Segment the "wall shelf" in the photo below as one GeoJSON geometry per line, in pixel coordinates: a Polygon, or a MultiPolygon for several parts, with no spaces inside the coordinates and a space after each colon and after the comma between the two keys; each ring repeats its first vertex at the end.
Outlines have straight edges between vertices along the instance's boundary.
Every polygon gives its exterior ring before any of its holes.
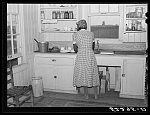
{"type": "Polygon", "coordinates": [[[147,31],[145,30],[141,30],[137,31],[127,31],[124,33],[142,33],[147,31]]]}
{"type": "Polygon", "coordinates": [[[78,31],[62,31],[64,30],[60,31],[54,31],[50,30],[46,30],[44,31],[40,31],[43,33],[74,33],[78,31]]]}
{"type": "Polygon", "coordinates": [[[106,12],[102,13],[91,13],[87,16],[119,16],[121,15],[117,12],[106,12]]]}
{"type": "Polygon", "coordinates": [[[76,17],[75,19],[41,19],[41,21],[47,20],[51,20],[64,21],[77,21],[76,17]]]}
{"type": "Polygon", "coordinates": [[[76,6],[73,6],[69,7],[40,7],[41,10],[48,9],[57,9],[55,10],[60,9],[73,9],[78,8],[76,6]]]}
{"type": "Polygon", "coordinates": [[[126,18],[126,20],[146,20],[148,18],[144,17],[142,18],[126,18]]]}

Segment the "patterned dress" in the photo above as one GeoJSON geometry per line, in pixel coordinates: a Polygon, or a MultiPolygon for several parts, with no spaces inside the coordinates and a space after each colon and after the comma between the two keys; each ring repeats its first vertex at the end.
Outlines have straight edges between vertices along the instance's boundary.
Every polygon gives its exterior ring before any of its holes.
{"type": "Polygon", "coordinates": [[[78,87],[85,86],[90,87],[94,86],[98,86],[100,85],[98,71],[97,64],[96,60],[95,55],[92,49],[92,45],[94,38],[94,37],[93,33],[86,30],[81,30],[74,34],[73,35],[73,41],[75,41],[78,47],[78,50],[75,63],[73,79],[73,85],[78,87]]]}

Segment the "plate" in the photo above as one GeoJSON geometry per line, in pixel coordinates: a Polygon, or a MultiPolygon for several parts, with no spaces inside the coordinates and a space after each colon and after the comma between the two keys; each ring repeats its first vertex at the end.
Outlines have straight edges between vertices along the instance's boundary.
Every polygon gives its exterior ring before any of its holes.
{"type": "Polygon", "coordinates": [[[67,50],[63,50],[59,52],[64,53],[68,53],[72,51],[67,50]]]}

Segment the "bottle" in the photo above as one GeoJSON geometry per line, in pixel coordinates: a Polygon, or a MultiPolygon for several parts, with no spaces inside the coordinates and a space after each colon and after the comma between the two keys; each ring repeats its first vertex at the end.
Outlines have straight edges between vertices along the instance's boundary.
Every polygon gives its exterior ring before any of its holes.
{"type": "Polygon", "coordinates": [[[135,31],[136,29],[135,24],[132,25],[132,30],[135,31]]]}
{"type": "Polygon", "coordinates": [[[56,19],[56,11],[52,11],[52,19],[56,19]]]}
{"type": "Polygon", "coordinates": [[[132,29],[132,22],[130,20],[128,23],[128,31],[131,31],[132,29]]]}
{"type": "Polygon", "coordinates": [[[104,22],[103,20],[102,25],[105,25],[105,21],[104,22]]]}
{"type": "Polygon", "coordinates": [[[66,11],[64,11],[64,19],[66,19],[66,11]]]}
{"type": "Polygon", "coordinates": [[[41,11],[41,19],[44,19],[45,17],[44,11],[41,11]]]}
{"type": "Polygon", "coordinates": [[[57,13],[58,12],[54,11],[54,19],[57,19],[57,13]]]}
{"type": "Polygon", "coordinates": [[[58,15],[59,15],[57,10],[56,12],[55,19],[58,19],[58,15]]]}
{"type": "Polygon", "coordinates": [[[65,11],[64,15],[66,16],[64,16],[66,20],[67,19],[69,18],[69,14],[68,11],[65,11]]]}
{"type": "Polygon", "coordinates": [[[69,19],[71,19],[71,12],[69,10],[68,14],[69,12],[69,19]]]}
{"type": "Polygon", "coordinates": [[[61,19],[64,19],[64,11],[61,11],[61,19]]]}
{"type": "Polygon", "coordinates": [[[71,11],[67,12],[69,13],[69,19],[72,19],[72,15],[71,11]]]}
{"type": "Polygon", "coordinates": [[[99,52],[99,40],[97,40],[97,49],[99,52]]]}
{"type": "Polygon", "coordinates": [[[60,19],[61,17],[60,11],[57,11],[57,19],[60,19]]]}
{"type": "Polygon", "coordinates": [[[73,11],[69,11],[69,15],[70,19],[73,19],[73,11]]]}

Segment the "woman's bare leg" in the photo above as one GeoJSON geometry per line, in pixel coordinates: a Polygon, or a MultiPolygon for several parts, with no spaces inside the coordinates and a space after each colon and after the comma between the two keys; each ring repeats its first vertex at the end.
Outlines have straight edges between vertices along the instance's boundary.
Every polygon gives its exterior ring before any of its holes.
{"type": "Polygon", "coordinates": [[[85,98],[88,99],[89,98],[88,93],[88,87],[85,86],[83,87],[84,89],[85,98]]]}
{"type": "Polygon", "coordinates": [[[76,88],[78,92],[79,95],[80,93],[80,87],[76,87],[76,88]]]}
{"type": "Polygon", "coordinates": [[[94,91],[95,99],[98,99],[98,87],[97,86],[93,86],[94,91]]]}

